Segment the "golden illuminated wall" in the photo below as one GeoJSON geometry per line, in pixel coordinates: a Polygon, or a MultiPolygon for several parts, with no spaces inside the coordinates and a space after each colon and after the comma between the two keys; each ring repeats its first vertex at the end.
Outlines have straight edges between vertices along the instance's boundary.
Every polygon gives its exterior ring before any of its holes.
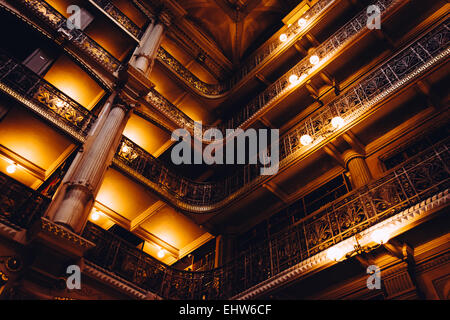
{"type": "Polygon", "coordinates": [[[89,110],[91,110],[100,99],[104,93],[102,89],[87,73],[66,56],[61,56],[53,64],[44,77],[50,83],[76,101],[89,110]]]}
{"type": "MultiPolygon", "coordinates": [[[[6,167],[13,159],[18,165],[18,169],[12,174],[8,174],[15,179],[33,188],[37,188],[67,157],[75,148],[73,142],[64,135],[58,132],[50,126],[25,109],[15,104],[14,104],[7,114],[0,122],[0,166],[0,170],[7,174],[6,167]]],[[[0,103],[9,103],[2,99],[0,103]]]]}

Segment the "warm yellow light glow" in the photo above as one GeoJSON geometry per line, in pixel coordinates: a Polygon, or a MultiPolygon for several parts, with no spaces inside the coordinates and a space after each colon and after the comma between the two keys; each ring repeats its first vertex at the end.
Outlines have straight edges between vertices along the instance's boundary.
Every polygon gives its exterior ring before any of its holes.
{"type": "Polygon", "coordinates": [[[294,74],[289,77],[289,82],[292,84],[296,84],[298,81],[298,76],[294,74]]]}
{"type": "Polygon", "coordinates": [[[318,56],[316,55],[314,55],[310,57],[310,62],[313,66],[314,65],[318,64],[320,60],[318,56]]]}
{"type": "Polygon", "coordinates": [[[14,164],[9,165],[6,169],[7,173],[12,174],[16,172],[17,166],[14,164]]]}
{"type": "Polygon", "coordinates": [[[338,116],[334,117],[331,121],[332,126],[337,129],[341,128],[342,126],[343,128],[344,123],[344,119],[342,117],[338,116]]]}
{"type": "Polygon", "coordinates": [[[298,26],[303,27],[305,26],[307,21],[305,20],[307,19],[301,18],[298,20],[298,26]]]}
{"type": "Polygon", "coordinates": [[[159,259],[160,257],[160,259],[164,258],[165,254],[165,250],[164,249],[160,249],[162,250],[159,250],[157,255],[159,259]]]}
{"type": "Polygon", "coordinates": [[[337,261],[341,259],[345,254],[345,253],[342,249],[335,247],[331,247],[333,248],[329,248],[327,252],[327,256],[330,260],[334,260],[337,261]]]}
{"type": "Polygon", "coordinates": [[[64,103],[62,100],[59,100],[55,103],[58,108],[59,108],[63,107],[64,103]]]}
{"type": "Polygon", "coordinates": [[[379,244],[381,244],[385,243],[389,240],[390,236],[390,231],[382,228],[383,229],[378,229],[372,232],[371,237],[373,241],[379,244]]]}
{"type": "Polygon", "coordinates": [[[301,144],[305,146],[309,145],[312,141],[313,140],[311,136],[309,135],[303,135],[300,139],[301,144]]]}
{"type": "Polygon", "coordinates": [[[279,38],[281,40],[279,41],[285,42],[287,39],[287,35],[285,34],[281,34],[279,38]]]}
{"type": "Polygon", "coordinates": [[[130,149],[128,146],[124,145],[123,145],[121,149],[122,152],[124,153],[128,153],[130,149]]]}
{"type": "Polygon", "coordinates": [[[98,221],[100,218],[100,213],[98,211],[94,211],[91,215],[91,219],[94,221],[98,221]]]}

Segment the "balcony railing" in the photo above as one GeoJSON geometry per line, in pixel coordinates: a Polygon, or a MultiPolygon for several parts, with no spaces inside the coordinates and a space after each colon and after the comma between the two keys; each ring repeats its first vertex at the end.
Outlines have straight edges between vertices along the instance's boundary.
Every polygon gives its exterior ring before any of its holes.
{"type": "Polygon", "coordinates": [[[33,102],[40,109],[39,112],[51,114],[69,127],[73,129],[82,136],[86,135],[95,117],[85,108],[45,80],[18,61],[12,58],[7,54],[0,51],[0,83],[13,90],[28,100],[33,102]]]}
{"type": "Polygon", "coordinates": [[[113,19],[138,40],[142,36],[142,31],[136,24],[114,5],[111,1],[107,0],[90,0],[94,3],[109,15],[113,19]]]}
{"type": "Polygon", "coordinates": [[[388,172],[381,178],[361,188],[348,193],[285,229],[276,233],[257,246],[248,248],[235,260],[218,269],[202,272],[192,272],[176,270],[159,262],[155,259],[112,234],[92,224],[87,224],[83,236],[97,245],[85,256],[91,262],[133,283],[139,287],[169,299],[228,299],[322,251],[338,243],[443,191],[450,187],[450,145],[447,140],[435,145],[401,165],[388,172]]]}
{"type": "Polygon", "coordinates": [[[24,228],[26,229],[32,225],[32,223],[41,217],[49,204],[51,199],[9,177],[2,173],[0,173],[0,220],[15,228],[24,228]]]}
{"type": "MultiPolygon", "coordinates": [[[[319,59],[320,63],[316,65],[310,62],[310,55],[304,58],[292,68],[242,108],[228,120],[221,123],[218,127],[225,137],[226,129],[243,127],[247,123],[275,104],[278,99],[299,86],[307,82],[311,75],[324,63],[335,57],[335,55],[367,30],[367,16],[366,9],[364,9],[315,49],[314,55],[319,59]],[[289,77],[292,75],[297,75],[299,79],[295,85],[290,84],[289,77]]],[[[194,121],[154,90],[152,90],[147,97],[147,101],[157,108],[183,128],[185,128],[193,132],[194,121]]],[[[211,85],[200,82],[193,74],[161,47],[158,52],[158,58],[167,66],[172,69],[186,81],[191,83],[195,89],[210,91],[219,90],[218,88],[214,89],[211,85]]],[[[378,0],[374,4],[378,6],[382,15],[384,15],[393,10],[402,1],[396,0],[378,0]]],[[[207,130],[210,126],[203,126],[203,130],[207,130]]]]}
{"type": "Polygon", "coordinates": [[[201,80],[179,62],[166,51],[162,47],[158,52],[157,59],[171,69],[196,91],[205,96],[214,97],[219,97],[225,94],[259,66],[275,56],[275,54],[291,45],[303,34],[307,31],[314,21],[336,2],[336,0],[320,0],[310,8],[300,17],[305,23],[301,26],[295,23],[288,27],[285,32],[287,40],[283,42],[278,39],[274,39],[267,42],[254,53],[233,76],[228,80],[218,84],[210,84],[201,80]]]}
{"type": "MultiPolygon", "coordinates": [[[[328,104],[313,113],[280,138],[280,168],[286,167],[296,160],[306,152],[319,145],[342,130],[351,126],[357,119],[366,114],[387,97],[430,69],[435,65],[444,60],[450,53],[449,45],[450,39],[450,19],[447,19],[423,36],[416,40],[362,79],[350,87],[343,93],[328,104]],[[331,123],[331,119],[339,115],[345,122],[344,129],[334,129],[331,123]],[[305,147],[300,141],[303,135],[309,135],[313,142],[305,147]]],[[[172,173],[150,155],[128,140],[123,140],[122,145],[128,146],[124,149],[134,156],[128,157],[120,154],[120,146],[116,158],[116,163],[133,171],[145,179],[149,186],[162,195],[169,198],[177,206],[181,209],[197,213],[204,213],[216,210],[239,195],[262,182],[265,177],[259,175],[259,168],[255,165],[247,165],[223,181],[211,183],[196,183],[172,173]]]]}
{"type": "Polygon", "coordinates": [[[114,57],[100,45],[82,31],[78,29],[69,29],[67,25],[67,19],[61,14],[46,2],[43,0],[19,0],[23,5],[28,8],[37,16],[45,22],[55,31],[61,34],[64,38],[68,40],[95,61],[113,73],[118,70],[120,66],[120,61],[114,57]]]}

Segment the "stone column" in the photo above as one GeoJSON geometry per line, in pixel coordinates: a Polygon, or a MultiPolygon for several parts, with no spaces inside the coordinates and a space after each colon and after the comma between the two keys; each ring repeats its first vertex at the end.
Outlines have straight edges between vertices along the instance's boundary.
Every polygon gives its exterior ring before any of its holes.
{"type": "Polygon", "coordinates": [[[125,103],[116,101],[112,105],[110,110],[103,124],[89,147],[81,156],[68,182],[66,182],[65,191],[61,201],[52,216],[54,222],[65,226],[77,233],[81,232],[83,228],[93,204],[97,192],[106,170],[113,156],[119,142],[118,137],[122,131],[127,118],[129,108],[125,103]]]}
{"type": "Polygon", "coordinates": [[[367,184],[372,178],[370,171],[367,165],[365,160],[365,156],[353,150],[349,150],[343,153],[343,157],[345,165],[349,172],[353,187],[358,188],[367,184]]]}
{"type": "Polygon", "coordinates": [[[153,67],[154,61],[161,43],[165,29],[170,25],[170,19],[167,14],[163,13],[155,24],[151,26],[151,30],[148,35],[144,35],[143,41],[142,45],[137,52],[136,58],[133,62],[132,65],[137,69],[144,73],[145,75],[149,75],[153,67]]]}

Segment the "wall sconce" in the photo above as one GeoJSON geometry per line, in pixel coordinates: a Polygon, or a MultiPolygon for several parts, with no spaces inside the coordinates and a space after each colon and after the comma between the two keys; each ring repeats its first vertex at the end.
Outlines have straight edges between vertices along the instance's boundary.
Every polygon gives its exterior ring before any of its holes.
{"type": "Polygon", "coordinates": [[[98,221],[100,219],[101,213],[101,212],[96,209],[95,208],[91,215],[91,219],[94,221],[98,221]]]}
{"type": "Polygon", "coordinates": [[[300,141],[302,145],[306,146],[310,144],[313,140],[311,136],[307,134],[306,134],[302,136],[301,135],[300,141]]]}
{"type": "Polygon", "coordinates": [[[345,122],[343,118],[339,116],[335,116],[337,117],[334,117],[331,121],[332,126],[336,129],[338,129],[344,126],[345,122]]]}
{"type": "Polygon", "coordinates": [[[298,26],[302,28],[306,25],[307,21],[306,19],[302,18],[301,17],[298,21],[298,26]]]}
{"type": "Polygon", "coordinates": [[[12,174],[14,174],[15,173],[17,169],[17,165],[13,163],[14,164],[10,164],[9,167],[8,165],[6,169],[7,173],[12,174]]]}
{"type": "Polygon", "coordinates": [[[359,255],[370,252],[375,249],[379,248],[381,245],[385,244],[389,241],[391,234],[390,229],[386,228],[380,228],[373,231],[370,236],[371,240],[376,243],[373,245],[361,245],[359,241],[361,238],[361,234],[356,234],[354,237],[355,243],[354,241],[353,247],[349,245],[346,246],[342,245],[341,246],[337,245],[332,247],[327,250],[327,258],[335,261],[339,261],[350,258],[354,256],[359,255]]]}
{"type": "Polygon", "coordinates": [[[289,77],[289,82],[293,85],[297,84],[299,79],[297,75],[294,74],[289,77]]]}
{"type": "Polygon", "coordinates": [[[157,254],[158,258],[162,259],[162,257],[163,259],[165,255],[165,251],[166,250],[163,249],[159,250],[157,254]]]}
{"type": "Polygon", "coordinates": [[[319,63],[320,59],[317,55],[314,55],[310,57],[310,60],[309,60],[312,65],[315,65],[319,63]]]}

